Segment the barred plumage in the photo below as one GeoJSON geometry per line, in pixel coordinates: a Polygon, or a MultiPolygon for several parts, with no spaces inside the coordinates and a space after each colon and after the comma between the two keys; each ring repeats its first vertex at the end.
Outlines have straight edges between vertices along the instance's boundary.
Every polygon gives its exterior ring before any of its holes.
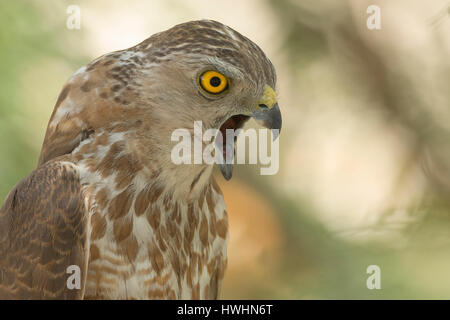
{"type": "Polygon", "coordinates": [[[181,24],[153,36],[132,48],[104,55],[74,74],[62,90],[49,123],[37,169],[13,189],[0,212],[0,298],[171,299],[217,299],[226,264],[226,246],[228,235],[228,220],[223,196],[212,175],[212,166],[204,164],[176,165],[170,161],[171,133],[178,128],[192,129],[194,120],[201,120],[205,128],[218,128],[235,114],[245,114],[257,107],[267,85],[274,88],[276,80],[274,68],[261,49],[248,39],[219,22],[204,20],[181,24]],[[212,67],[227,75],[232,83],[229,94],[209,100],[200,93],[195,80],[199,71],[212,67]],[[65,268],[70,265],[79,265],[82,273],[82,288],[76,292],[67,288],[65,268]]]}

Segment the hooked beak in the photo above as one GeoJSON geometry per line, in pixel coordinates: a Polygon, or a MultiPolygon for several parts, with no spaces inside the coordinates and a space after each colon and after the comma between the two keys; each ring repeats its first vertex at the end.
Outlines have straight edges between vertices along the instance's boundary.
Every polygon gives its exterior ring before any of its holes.
{"type": "Polygon", "coordinates": [[[256,120],[256,122],[265,127],[272,130],[273,140],[277,139],[280,133],[282,125],[282,120],[281,113],[277,102],[270,107],[266,105],[262,104],[260,105],[260,109],[252,113],[252,117],[256,120]]]}
{"type": "MultiPolygon", "coordinates": [[[[282,116],[278,105],[275,91],[270,86],[266,85],[263,97],[258,103],[255,109],[250,115],[255,119],[257,123],[272,131],[273,140],[277,139],[280,133],[282,125],[282,116]]],[[[230,161],[221,161],[224,163],[219,163],[219,167],[223,176],[227,180],[231,180],[234,158],[234,141],[226,141],[224,136],[223,145],[222,160],[228,159],[232,159],[231,164],[230,161]],[[233,153],[233,157],[228,157],[227,154],[233,153]]],[[[232,120],[234,120],[236,128],[242,128],[243,125],[249,117],[241,115],[236,115],[224,122],[228,123],[232,120]]]]}

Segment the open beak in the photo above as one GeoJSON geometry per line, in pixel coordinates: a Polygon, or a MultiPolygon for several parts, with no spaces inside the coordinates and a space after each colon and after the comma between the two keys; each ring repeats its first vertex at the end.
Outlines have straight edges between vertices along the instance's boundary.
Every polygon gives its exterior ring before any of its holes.
{"type": "MultiPolygon", "coordinates": [[[[250,115],[255,119],[257,123],[271,130],[273,139],[277,139],[280,133],[282,125],[282,116],[277,101],[276,94],[270,86],[266,85],[263,97],[250,115]]],[[[222,131],[223,139],[221,143],[222,155],[221,153],[222,160],[219,164],[219,167],[225,179],[230,180],[232,176],[232,172],[234,159],[234,141],[226,141],[226,134],[225,136],[226,129],[237,129],[242,128],[245,123],[249,118],[249,116],[241,115],[237,115],[230,118],[221,126],[220,130],[222,131]]]]}

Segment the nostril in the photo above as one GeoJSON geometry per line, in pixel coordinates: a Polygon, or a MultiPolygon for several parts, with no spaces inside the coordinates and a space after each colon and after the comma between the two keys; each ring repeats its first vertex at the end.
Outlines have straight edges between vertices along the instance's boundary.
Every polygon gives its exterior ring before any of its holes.
{"type": "Polygon", "coordinates": [[[263,109],[264,108],[268,109],[268,106],[264,104],[259,104],[259,107],[263,109]]]}

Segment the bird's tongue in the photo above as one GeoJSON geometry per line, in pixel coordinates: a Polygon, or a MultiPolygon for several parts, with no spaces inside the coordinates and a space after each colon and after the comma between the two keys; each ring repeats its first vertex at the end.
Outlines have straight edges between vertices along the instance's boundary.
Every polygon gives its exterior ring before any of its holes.
{"type": "Polygon", "coordinates": [[[232,135],[233,138],[227,139],[227,129],[236,130],[242,128],[244,124],[250,117],[243,115],[236,115],[229,118],[224,122],[220,128],[222,139],[218,139],[215,141],[219,144],[218,146],[222,153],[222,159],[219,158],[219,166],[224,177],[227,181],[231,178],[234,159],[234,147],[236,139],[236,135],[232,135]]]}
{"type": "MultiPolygon", "coordinates": [[[[237,127],[238,121],[237,116],[233,116],[224,122],[220,128],[220,129],[222,136],[222,152],[224,159],[226,159],[227,149],[227,142],[226,130],[229,129],[233,129],[233,130],[237,127]]],[[[231,141],[227,141],[229,142],[228,145],[229,144],[228,148],[232,148],[231,141]]]]}

